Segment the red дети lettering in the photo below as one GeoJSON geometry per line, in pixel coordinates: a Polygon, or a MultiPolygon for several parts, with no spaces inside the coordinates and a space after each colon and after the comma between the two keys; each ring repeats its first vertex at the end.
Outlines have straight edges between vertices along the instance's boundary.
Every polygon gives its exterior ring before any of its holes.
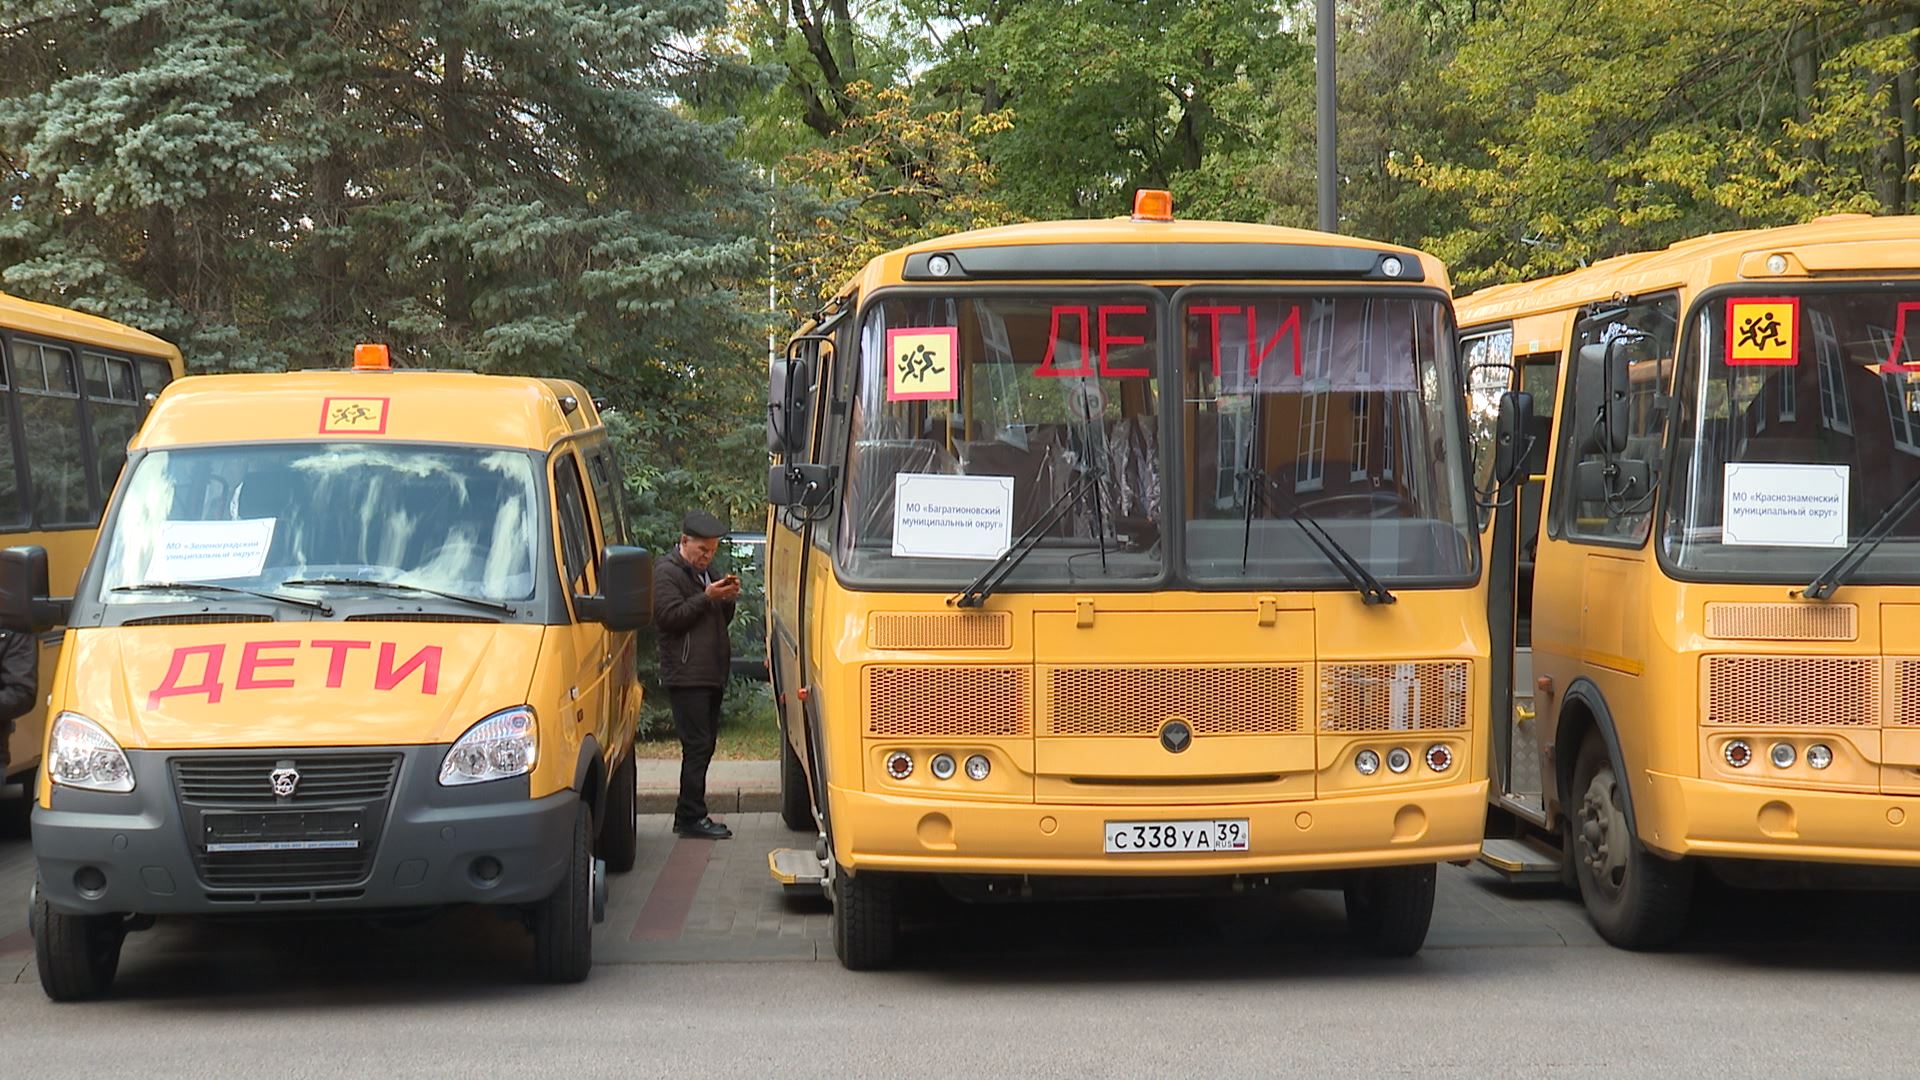
{"type": "Polygon", "coordinates": [[[1142,367],[1112,368],[1109,364],[1109,349],[1118,346],[1145,345],[1144,336],[1117,335],[1111,332],[1108,323],[1109,317],[1129,315],[1146,316],[1147,308],[1143,305],[1102,305],[1098,312],[1099,348],[1099,370],[1103,377],[1151,377],[1151,369],[1142,367]]]}
{"type": "Polygon", "coordinates": [[[331,653],[326,688],[337,689],[342,687],[347,654],[352,649],[371,648],[372,641],[320,640],[311,643],[314,648],[326,650],[331,653]]]}
{"type": "Polygon", "coordinates": [[[1083,377],[1091,375],[1089,336],[1090,312],[1086,306],[1068,306],[1056,305],[1050,310],[1047,351],[1040,366],[1035,372],[1038,377],[1083,377]],[[1054,366],[1056,346],[1060,343],[1062,315],[1078,319],[1080,331],[1079,344],[1079,366],[1069,370],[1058,369],[1054,366]]]}
{"type": "Polygon", "coordinates": [[[301,643],[293,640],[280,641],[250,642],[243,645],[238,673],[234,685],[234,690],[271,689],[293,688],[295,681],[289,678],[263,679],[258,676],[259,669],[289,667],[295,663],[293,656],[264,657],[260,654],[265,650],[272,649],[280,650],[297,648],[301,643]]]}
{"type": "Polygon", "coordinates": [[[1257,383],[1261,366],[1283,337],[1290,334],[1292,341],[1292,367],[1295,378],[1303,375],[1303,349],[1301,337],[1301,312],[1298,304],[1290,305],[1273,333],[1263,344],[1259,342],[1257,327],[1257,305],[1251,303],[1244,307],[1237,305],[1195,305],[1187,309],[1187,317],[1204,316],[1210,320],[1209,332],[1213,376],[1217,379],[1222,376],[1222,346],[1221,321],[1223,317],[1244,313],[1246,319],[1247,363],[1246,375],[1257,383]]]}
{"type": "MultiPolygon", "coordinates": [[[[219,703],[226,688],[221,680],[227,647],[224,643],[175,648],[163,679],[147,696],[147,708],[154,709],[169,697],[200,695],[210,704],[219,703]],[[197,683],[183,683],[194,657],[202,658],[197,683]]],[[[438,645],[424,645],[403,662],[398,662],[397,643],[380,643],[371,688],[387,693],[400,687],[418,673],[419,693],[430,696],[438,693],[443,648],[438,645]]],[[[276,651],[301,649],[303,643],[292,639],[244,643],[233,687],[235,691],[292,689],[298,685],[297,677],[265,677],[264,673],[272,669],[295,667],[297,656],[271,654],[276,651]]],[[[347,660],[353,651],[374,648],[372,641],[314,640],[305,646],[328,654],[325,688],[341,689],[345,683],[347,660]]]]}
{"type": "Polygon", "coordinates": [[[424,646],[403,665],[396,670],[394,666],[397,646],[393,643],[381,643],[378,666],[373,687],[379,691],[389,691],[396,687],[416,669],[422,669],[422,693],[429,695],[437,693],[442,647],[435,645],[424,646]]]}
{"type": "Polygon", "coordinates": [[[160,685],[149,694],[147,704],[149,709],[156,708],[161,700],[168,697],[191,694],[204,694],[210,704],[221,701],[222,687],[219,678],[226,648],[224,644],[207,645],[177,648],[171,658],[168,671],[160,685]],[[181,686],[179,681],[185,670],[187,659],[197,654],[205,659],[200,683],[192,686],[181,686]]]}

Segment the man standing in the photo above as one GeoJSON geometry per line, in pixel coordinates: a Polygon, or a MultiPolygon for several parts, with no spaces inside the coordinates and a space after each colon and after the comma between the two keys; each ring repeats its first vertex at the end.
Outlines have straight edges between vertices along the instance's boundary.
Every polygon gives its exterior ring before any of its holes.
{"type": "Polygon", "coordinates": [[[730,671],[729,624],[734,615],[741,584],[735,574],[716,579],[708,571],[726,527],[712,514],[696,510],[685,516],[678,546],[656,562],[653,587],[661,653],[661,671],[682,749],[680,792],[674,815],[674,832],[680,836],[718,840],[731,837],[731,830],[710,818],[706,802],[707,770],[715,749],[723,695],[730,671]]]}

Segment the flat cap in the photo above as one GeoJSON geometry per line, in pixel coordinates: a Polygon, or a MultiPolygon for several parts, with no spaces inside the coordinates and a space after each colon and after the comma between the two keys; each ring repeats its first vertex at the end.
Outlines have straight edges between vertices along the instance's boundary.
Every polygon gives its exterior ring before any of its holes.
{"type": "Polygon", "coordinates": [[[703,510],[693,510],[685,515],[682,524],[682,534],[692,537],[703,539],[718,538],[724,536],[728,530],[724,523],[717,517],[703,510]]]}

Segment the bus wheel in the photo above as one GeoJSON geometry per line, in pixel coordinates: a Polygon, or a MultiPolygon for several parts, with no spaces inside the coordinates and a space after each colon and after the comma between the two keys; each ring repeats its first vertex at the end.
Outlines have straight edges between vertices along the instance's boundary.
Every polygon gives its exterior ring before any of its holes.
{"type": "Polygon", "coordinates": [[[1381,956],[1408,957],[1420,951],[1429,930],[1434,903],[1437,875],[1435,864],[1363,870],[1351,878],[1345,889],[1345,903],[1350,935],[1367,949],[1381,956]]]}
{"type": "Polygon", "coordinates": [[[885,969],[892,966],[896,959],[899,935],[897,881],[873,872],[855,876],[835,867],[831,931],[835,953],[845,968],[856,971],[885,969]]]}
{"type": "Polygon", "coordinates": [[[585,980],[592,966],[593,893],[592,814],[584,801],[579,804],[568,866],[553,894],[533,907],[531,925],[535,948],[535,974],[542,981],[552,983],[577,983],[585,980]]]}
{"type": "Polygon", "coordinates": [[[601,834],[600,855],[606,862],[608,870],[615,873],[628,873],[635,865],[637,853],[637,808],[636,781],[637,765],[634,753],[631,749],[626,759],[609,782],[605,804],[606,815],[601,834]]]}
{"type": "Polygon", "coordinates": [[[1677,939],[1685,923],[1694,880],[1693,864],[1662,859],[1641,845],[1628,826],[1625,812],[1629,796],[1616,774],[1610,755],[1597,735],[1588,734],[1576,761],[1572,794],[1578,801],[1568,822],[1573,834],[1568,848],[1582,898],[1597,932],[1614,946],[1631,949],[1656,948],[1677,939]]]}
{"type": "Polygon", "coordinates": [[[780,769],[780,809],[783,822],[790,830],[809,833],[817,831],[808,781],[797,754],[783,732],[781,738],[780,769]]]}
{"type": "Polygon", "coordinates": [[[53,911],[35,883],[30,908],[30,930],[34,941],[36,964],[43,991],[54,1001],[80,1001],[104,996],[114,979],[126,931],[125,920],[115,915],[71,915],[53,911]]]}

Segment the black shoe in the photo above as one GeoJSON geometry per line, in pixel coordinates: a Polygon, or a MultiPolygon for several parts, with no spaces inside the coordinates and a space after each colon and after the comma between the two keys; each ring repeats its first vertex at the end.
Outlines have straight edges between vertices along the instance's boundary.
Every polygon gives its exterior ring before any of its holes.
{"type": "Polygon", "coordinates": [[[728,827],[707,817],[697,822],[675,825],[673,830],[676,835],[689,838],[719,840],[731,838],[734,834],[728,827]]]}

